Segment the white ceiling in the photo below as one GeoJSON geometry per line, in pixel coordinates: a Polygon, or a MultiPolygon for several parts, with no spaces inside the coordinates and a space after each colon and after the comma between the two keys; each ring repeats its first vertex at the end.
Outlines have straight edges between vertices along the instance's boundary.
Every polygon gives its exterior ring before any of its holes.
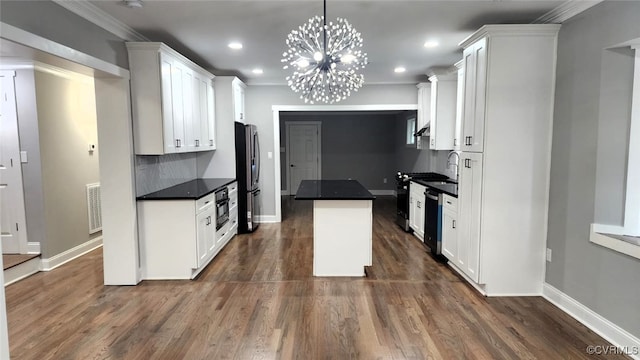
{"type": "MultiPolygon", "coordinates": [[[[284,84],[287,72],[282,69],[281,60],[287,34],[315,15],[322,15],[322,0],[274,1],[270,0],[252,1],[244,0],[224,1],[220,0],[190,1],[145,0],[143,8],[128,8],[119,0],[89,1],[103,11],[132,28],[152,41],[161,41],[218,75],[231,74],[239,76],[250,84],[284,84]],[[231,41],[241,41],[245,48],[233,51],[226,45],[231,41]],[[257,67],[264,69],[263,75],[255,75],[250,71],[257,67]]],[[[364,71],[365,83],[414,83],[426,80],[426,73],[433,67],[449,66],[462,58],[462,51],[457,44],[484,24],[529,23],[561,5],[565,1],[485,0],[462,1],[400,0],[371,0],[367,1],[345,0],[328,0],[326,18],[330,21],[338,17],[346,18],[362,35],[370,63],[364,71]],[[424,42],[431,39],[439,40],[440,46],[429,50],[423,46],[424,42]],[[397,66],[403,66],[408,70],[401,75],[392,71],[397,66]]]]}

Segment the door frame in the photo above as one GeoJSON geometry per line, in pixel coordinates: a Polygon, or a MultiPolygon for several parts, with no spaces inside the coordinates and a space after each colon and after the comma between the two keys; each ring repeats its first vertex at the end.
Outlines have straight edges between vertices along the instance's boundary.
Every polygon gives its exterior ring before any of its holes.
{"type": "MultiPolygon", "coordinates": [[[[415,110],[419,109],[416,102],[412,104],[383,104],[361,105],[272,105],[273,125],[273,144],[279,146],[280,142],[280,112],[287,111],[305,111],[309,112],[326,111],[362,111],[415,110]]],[[[274,178],[275,216],[264,217],[265,222],[282,222],[281,175],[281,162],[280,151],[275,151],[273,162],[274,178]]]]}
{"type": "MultiPolygon", "coordinates": [[[[28,237],[26,225],[25,198],[23,181],[22,166],[22,162],[20,150],[20,144],[18,127],[17,108],[15,88],[15,71],[9,70],[4,70],[0,69],[0,73],[2,73],[2,77],[6,78],[5,85],[10,84],[7,90],[7,94],[10,98],[8,100],[13,105],[12,113],[13,117],[9,120],[14,122],[10,126],[15,132],[10,135],[15,135],[15,141],[17,144],[17,153],[12,154],[15,164],[11,165],[17,167],[15,182],[13,187],[16,191],[7,196],[12,200],[11,211],[16,215],[15,219],[18,225],[22,228],[16,232],[17,249],[12,248],[10,253],[28,254],[28,237]]],[[[5,254],[5,249],[2,249],[2,253],[5,254]]]]}
{"type": "Polygon", "coordinates": [[[286,165],[290,163],[290,143],[290,125],[316,125],[317,127],[318,160],[317,164],[318,170],[317,168],[318,179],[322,179],[322,144],[321,146],[322,134],[321,129],[322,125],[322,121],[285,121],[285,145],[286,159],[285,161],[286,173],[287,189],[282,191],[287,195],[293,195],[296,193],[292,193],[291,184],[291,180],[290,167],[286,165]]]}

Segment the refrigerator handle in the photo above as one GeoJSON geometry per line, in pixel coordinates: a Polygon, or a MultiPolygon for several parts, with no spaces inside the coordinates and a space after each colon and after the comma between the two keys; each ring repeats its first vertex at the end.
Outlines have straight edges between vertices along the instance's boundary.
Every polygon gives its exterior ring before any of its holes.
{"type": "Polygon", "coordinates": [[[259,182],[260,174],[260,152],[258,136],[257,130],[254,134],[254,157],[256,164],[256,182],[259,182]]]}

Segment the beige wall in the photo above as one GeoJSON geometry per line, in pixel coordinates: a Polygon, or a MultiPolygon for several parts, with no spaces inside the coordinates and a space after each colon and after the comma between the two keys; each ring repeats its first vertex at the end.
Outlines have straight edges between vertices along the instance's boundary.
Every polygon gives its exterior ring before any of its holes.
{"type": "Polygon", "coordinates": [[[43,258],[49,258],[81,244],[101,234],[89,235],[86,195],[86,184],[99,182],[99,165],[98,156],[99,146],[92,154],[88,150],[88,143],[97,144],[97,124],[94,79],[72,73],[37,70],[35,74],[36,94],[42,170],[42,185],[43,189],[46,226],[46,239],[41,243],[43,258]]]}

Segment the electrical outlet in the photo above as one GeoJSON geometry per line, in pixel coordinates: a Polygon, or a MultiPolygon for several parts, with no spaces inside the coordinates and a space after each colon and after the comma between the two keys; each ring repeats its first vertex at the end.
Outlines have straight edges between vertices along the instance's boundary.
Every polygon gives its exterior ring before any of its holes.
{"type": "Polygon", "coordinates": [[[552,250],[549,248],[547,248],[546,251],[546,261],[548,262],[552,262],[552,250]]]}
{"type": "Polygon", "coordinates": [[[386,184],[387,182],[387,178],[383,178],[383,183],[386,184]]]}

